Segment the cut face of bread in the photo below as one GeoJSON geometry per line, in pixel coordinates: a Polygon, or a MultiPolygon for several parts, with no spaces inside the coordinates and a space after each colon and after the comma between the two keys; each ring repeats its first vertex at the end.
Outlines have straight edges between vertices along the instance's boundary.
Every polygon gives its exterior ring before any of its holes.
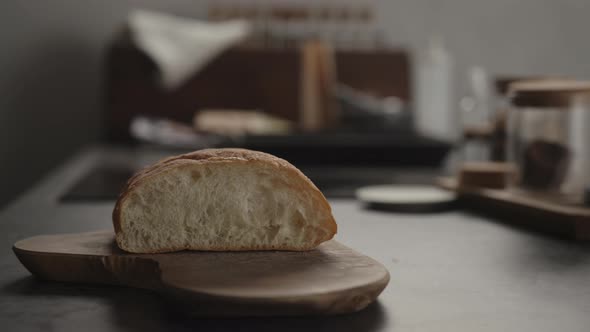
{"type": "Polygon", "coordinates": [[[118,247],[124,250],[137,253],[151,253],[184,250],[309,250],[321,243],[332,238],[337,228],[329,205],[321,193],[310,180],[288,162],[268,154],[240,149],[208,149],[163,160],[143,170],[130,179],[120,196],[113,213],[113,219],[118,247]]]}

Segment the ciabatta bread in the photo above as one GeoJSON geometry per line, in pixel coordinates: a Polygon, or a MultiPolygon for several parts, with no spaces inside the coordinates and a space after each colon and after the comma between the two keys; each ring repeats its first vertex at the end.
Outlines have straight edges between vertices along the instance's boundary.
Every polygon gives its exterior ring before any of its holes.
{"type": "Polygon", "coordinates": [[[333,237],[337,229],[330,207],[323,195],[309,179],[287,161],[265,153],[241,149],[208,149],[165,159],[139,172],[131,178],[123,189],[113,212],[113,220],[118,246],[123,250],[136,253],[153,253],[177,251],[186,249],[195,250],[233,251],[248,250],[308,250],[333,237]]]}

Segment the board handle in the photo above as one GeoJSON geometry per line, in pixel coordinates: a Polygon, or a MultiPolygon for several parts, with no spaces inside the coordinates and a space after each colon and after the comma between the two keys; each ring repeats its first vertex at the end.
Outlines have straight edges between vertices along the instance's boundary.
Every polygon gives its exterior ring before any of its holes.
{"type": "Polygon", "coordinates": [[[162,287],[161,278],[161,270],[157,261],[149,257],[127,256],[102,256],[88,255],[82,255],[60,254],[50,255],[22,249],[15,245],[12,250],[25,268],[35,276],[42,279],[64,282],[93,283],[129,286],[156,290],[162,287]]]}

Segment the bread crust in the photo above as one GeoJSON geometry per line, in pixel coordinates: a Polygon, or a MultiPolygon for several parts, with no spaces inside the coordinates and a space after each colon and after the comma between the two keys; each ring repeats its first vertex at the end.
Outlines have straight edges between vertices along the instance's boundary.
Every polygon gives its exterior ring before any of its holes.
{"type": "MultiPolygon", "coordinates": [[[[269,154],[257,151],[235,148],[224,148],[222,149],[205,149],[163,159],[150,166],[146,167],[139,171],[130,178],[122,189],[114,208],[112,215],[113,224],[117,238],[122,231],[121,222],[122,208],[123,204],[135,187],[143,182],[164,172],[177,168],[192,166],[199,164],[205,165],[219,163],[243,163],[273,167],[287,173],[289,177],[299,178],[305,185],[292,188],[298,192],[311,191],[317,202],[329,217],[322,226],[329,232],[329,237],[321,240],[308,248],[294,248],[281,246],[280,248],[262,247],[253,248],[249,247],[238,248],[216,247],[207,247],[206,249],[185,247],[175,248],[167,248],[141,253],[160,253],[184,250],[233,251],[266,250],[290,250],[297,251],[313,249],[322,242],[332,239],[337,231],[337,225],[332,215],[330,206],[325,197],[309,178],[304,175],[300,170],[285,160],[269,154]]],[[[117,241],[118,247],[129,252],[129,248],[125,248],[117,241]]]]}

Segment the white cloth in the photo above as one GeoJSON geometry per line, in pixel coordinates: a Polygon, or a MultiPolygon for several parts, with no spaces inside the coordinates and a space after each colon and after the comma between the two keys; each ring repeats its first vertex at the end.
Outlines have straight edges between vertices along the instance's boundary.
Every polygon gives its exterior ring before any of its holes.
{"type": "Polygon", "coordinates": [[[220,22],[207,22],[144,10],[136,10],[131,12],[128,18],[128,25],[131,31],[133,41],[137,47],[150,56],[159,67],[161,72],[162,86],[167,89],[174,89],[182,84],[195,73],[223,51],[240,41],[249,34],[251,28],[249,22],[242,20],[236,20],[220,22]]]}

